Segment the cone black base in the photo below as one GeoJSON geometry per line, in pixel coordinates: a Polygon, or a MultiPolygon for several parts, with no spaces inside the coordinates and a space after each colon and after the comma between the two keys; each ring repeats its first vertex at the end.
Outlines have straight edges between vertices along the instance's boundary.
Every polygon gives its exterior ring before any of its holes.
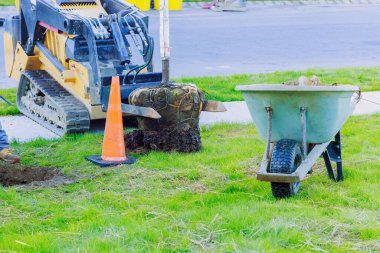
{"type": "Polygon", "coordinates": [[[118,162],[114,162],[106,161],[102,160],[101,156],[89,156],[85,159],[101,167],[108,167],[121,165],[126,164],[132,164],[136,162],[137,160],[138,159],[133,157],[127,156],[127,161],[118,162]]]}

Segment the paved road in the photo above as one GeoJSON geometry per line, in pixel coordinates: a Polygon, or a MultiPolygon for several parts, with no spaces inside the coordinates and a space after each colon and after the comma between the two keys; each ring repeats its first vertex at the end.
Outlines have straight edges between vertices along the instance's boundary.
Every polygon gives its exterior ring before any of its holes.
{"type": "MultiPolygon", "coordinates": [[[[380,6],[370,6],[338,6],[322,7],[303,6],[260,8],[252,8],[244,13],[215,13],[202,10],[189,9],[171,16],[172,56],[173,76],[197,76],[226,75],[238,73],[266,72],[278,70],[301,69],[321,67],[376,66],[380,65],[380,6]]],[[[158,18],[155,14],[152,18],[157,23],[158,18]]],[[[155,35],[158,29],[152,29],[155,35]]]]}
{"type": "MultiPolygon", "coordinates": [[[[193,8],[187,8],[179,12],[171,12],[172,77],[193,76],[228,75],[238,73],[252,73],[291,69],[303,69],[315,67],[326,67],[373,66],[380,65],[380,5],[339,5],[337,6],[300,6],[254,7],[243,13],[216,13],[211,11],[193,8]]],[[[153,11],[148,13],[151,17],[151,32],[156,39],[156,52],[154,60],[156,68],[160,69],[160,60],[158,52],[158,13],[153,11]]],[[[0,88],[9,83],[4,77],[3,70],[3,57],[0,57],[0,88]]],[[[2,50],[2,39],[0,39],[0,50],[2,50]]]]}

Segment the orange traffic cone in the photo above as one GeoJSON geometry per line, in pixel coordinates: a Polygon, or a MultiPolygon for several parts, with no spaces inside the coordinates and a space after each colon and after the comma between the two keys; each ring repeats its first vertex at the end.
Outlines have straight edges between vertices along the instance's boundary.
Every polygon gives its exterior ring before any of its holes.
{"type": "Polygon", "coordinates": [[[123,122],[121,104],[120,81],[118,76],[113,76],[112,79],[107,113],[105,129],[103,143],[102,152],[102,156],[90,156],[86,158],[88,160],[102,167],[119,165],[122,164],[130,164],[135,163],[136,159],[132,157],[127,157],[125,151],[125,147],[123,127],[123,122]]]}

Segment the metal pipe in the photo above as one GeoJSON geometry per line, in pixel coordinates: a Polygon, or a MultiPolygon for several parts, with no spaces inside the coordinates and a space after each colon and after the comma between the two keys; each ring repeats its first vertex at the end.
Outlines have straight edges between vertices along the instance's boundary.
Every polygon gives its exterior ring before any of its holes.
{"type": "Polygon", "coordinates": [[[306,140],[307,136],[306,127],[306,109],[305,107],[301,107],[300,109],[301,111],[302,129],[302,144],[304,159],[306,159],[307,155],[307,145],[306,140]]]}
{"type": "Polygon", "coordinates": [[[162,74],[163,72],[162,84],[168,84],[170,78],[169,75],[169,68],[170,50],[169,29],[169,21],[168,0],[161,0],[160,3],[160,52],[162,60],[162,74]]]}
{"type": "Polygon", "coordinates": [[[42,42],[38,41],[36,42],[36,46],[40,51],[53,65],[61,74],[65,69],[65,68],[62,64],[49,50],[42,42]]]}
{"type": "Polygon", "coordinates": [[[162,84],[168,84],[169,82],[169,60],[167,59],[163,59],[162,62],[162,84]]]}
{"type": "Polygon", "coordinates": [[[269,160],[270,152],[271,135],[272,121],[272,109],[271,107],[267,107],[265,108],[268,114],[267,131],[267,143],[265,153],[266,159],[269,160]]]}

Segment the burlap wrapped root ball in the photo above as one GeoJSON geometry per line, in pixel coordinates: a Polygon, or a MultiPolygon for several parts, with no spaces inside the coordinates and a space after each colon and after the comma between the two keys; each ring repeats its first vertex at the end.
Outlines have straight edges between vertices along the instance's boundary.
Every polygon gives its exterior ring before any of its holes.
{"type": "Polygon", "coordinates": [[[205,99],[204,92],[191,84],[175,84],[150,88],[141,88],[134,91],[130,94],[129,101],[132,105],[154,108],[162,117],[159,119],[152,119],[140,117],[137,119],[139,124],[139,129],[126,135],[126,145],[128,151],[137,152],[144,152],[150,150],[174,151],[187,153],[198,151],[201,147],[201,142],[199,124],[199,117],[202,110],[205,99]]]}

